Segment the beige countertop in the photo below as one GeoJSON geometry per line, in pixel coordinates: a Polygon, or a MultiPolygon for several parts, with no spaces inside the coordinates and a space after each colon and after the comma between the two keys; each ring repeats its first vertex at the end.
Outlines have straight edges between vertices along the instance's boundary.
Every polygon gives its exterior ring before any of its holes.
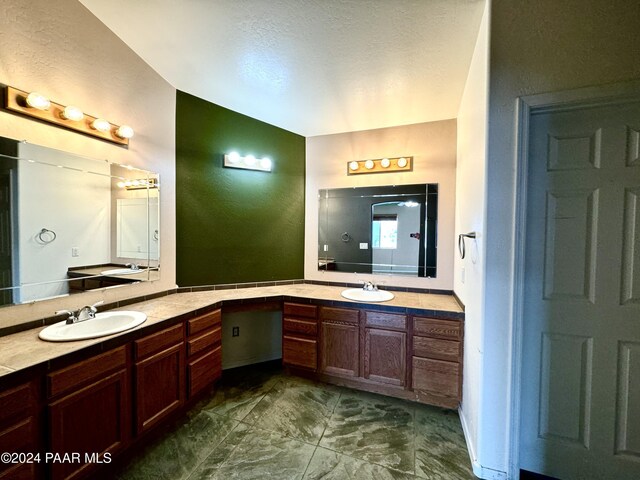
{"type": "MultiPolygon", "coordinates": [[[[148,318],[145,323],[133,329],[113,335],[94,339],[66,342],[47,342],[39,339],[38,334],[42,327],[0,337],[0,377],[17,370],[25,369],[103,342],[193,311],[224,301],[278,298],[286,297],[339,302],[356,306],[362,308],[364,304],[343,298],[340,294],[345,288],[341,287],[306,284],[296,284],[279,286],[220,290],[211,290],[199,292],[178,293],[130,305],[113,310],[133,310],[146,313],[148,318]]],[[[432,294],[394,292],[395,298],[390,301],[368,305],[385,308],[391,307],[452,313],[460,315],[463,311],[453,296],[432,294]]]]}

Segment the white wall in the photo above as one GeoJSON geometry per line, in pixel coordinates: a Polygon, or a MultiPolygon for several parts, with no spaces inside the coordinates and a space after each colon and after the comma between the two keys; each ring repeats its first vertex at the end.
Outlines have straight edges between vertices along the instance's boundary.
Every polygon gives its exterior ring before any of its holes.
{"type": "Polygon", "coordinates": [[[107,302],[173,288],[175,284],[175,90],[76,0],[4,0],[0,17],[0,82],[23,90],[40,92],[59,103],[77,105],[89,114],[103,116],[117,124],[127,123],[137,131],[128,149],[0,110],[0,135],[96,158],[106,159],[161,173],[161,244],[161,281],[80,294],[67,298],[0,309],[0,328],[51,315],[56,309],[73,308],[102,299],[107,302]]]}
{"type": "Polygon", "coordinates": [[[465,323],[463,389],[463,400],[460,413],[475,472],[478,476],[482,474],[482,466],[486,461],[491,466],[496,465],[495,459],[486,457],[483,441],[491,442],[481,435],[481,411],[484,388],[483,379],[484,368],[483,364],[485,260],[486,171],[487,163],[486,149],[488,88],[489,7],[487,2],[481,24],[457,120],[457,151],[455,229],[456,234],[477,231],[477,241],[467,239],[465,260],[461,259],[457,252],[455,256],[454,290],[465,306],[465,323]]]}
{"type": "Polygon", "coordinates": [[[268,361],[282,358],[282,312],[261,311],[259,312],[232,312],[223,314],[222,331],[222,341],[224,345],[222,352],[222,368],[226,369],[268,361]],[[233,338],[232,331],[235,326],[239,328],[239,336],[233,338]]]}
{"type": "Polygon", "coordinates": [[[354,274],[317,270],[318,248],[318,189],[360,186],[393,185],[427,183],[439,183],[437,278],[423,278],[360,274],[357,279],[373,279],[390,285],[451,290],[453,286],[454,227],[456,150],[456,120],[443,121],[307,138],[306,147],[305,249],[305,279],[342,282],[352,282],[356,280],[354,274]],[[413,172],[347,176],[347,161],[403,156],[414,156],[413,172]]]}
{"type": "Polygon", "coordinates": [[[482,465],[504,471],[510,466],[507,451],[510,415],[512,367],[511,354],[515,214],[516,122],[516,100],[520,96],[640,79],[640,30],[638,26],[638,0],[615,0],[604,2],[597,0],[544,0],[533,2],[522,0],[493,0],[491,9],[490,88],[487,185],[486,252],[484,331],[482,350],[482,397],[480,402],[479,455],[482,465]]]}
{"type": "MultiPolygon", "coordinates": [[[[21,142],[18,149],[20,158],[39,160],[33,163],[27,160],[18,161],[18,178],[19,284],[62,281],[67,279],[67,271],[70,267],[110,263],[111,184],[109,164],[69,155],[64,152],[21,142]],[[44,227],[56,233],[55,240],[45,244],[39,240],[38,235],[44,227]],[[72,256],[72,248],[77,248],[78,256],[72,256]],[[87,174],[87,169],[100,175],[87,174]]],[[[18,292],[18,298],[13,301],[23,302],[68,293],[68,282],[21,287],[18,292]]]]}

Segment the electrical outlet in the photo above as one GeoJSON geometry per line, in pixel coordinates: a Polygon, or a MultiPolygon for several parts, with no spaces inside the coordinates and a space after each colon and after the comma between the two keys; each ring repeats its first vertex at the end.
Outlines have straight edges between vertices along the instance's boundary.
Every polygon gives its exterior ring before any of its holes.
{"type": "Polygon", "coordinates": [[[234,326],[233,328],[232,326],[232,337],[238,337],[239,335],[239,328],[238,326],[234,326]]]}
{"type": "Polygon", "coordinates": [[[79,257],[80,253],[79,252],[79,247],[72,247],[71,250],[72,257],[79,257]]]}
{"type": "Polygon", "coordinates": [[[327,252],[328,250],[328,245],[326,244],[324,244],[323,248],[324,252],[327,252]]]}
{"type": "Polygon", "coordinates": [[[359,246],[360,249],[367,250],[368,248],[368,243],[360,243],[359,246]]]}

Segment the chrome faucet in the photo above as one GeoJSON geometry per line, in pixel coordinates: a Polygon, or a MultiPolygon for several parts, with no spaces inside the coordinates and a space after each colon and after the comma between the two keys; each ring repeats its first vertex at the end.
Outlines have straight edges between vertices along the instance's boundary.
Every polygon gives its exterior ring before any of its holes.
{"type": "Polygon", "coordinates": [[[132,263],[128,263],[124,265],[127,267],[129,267],[133,270],[140,270],[140,268],[139,264],[132,263]]]}
{"type": "Polygon", "coordinates": [[[365,281],[367,282],[362,282],[364,283],[363,288],[363,290],[368,291],[375,291],[379,289],[377,287],[373,282],[369,281],[365,281]]]}
{"type": "Polygon", "coordinates": [[[102,305],[105,301],[100,301],[92,305],[85,306],[74,312],[70,310],[64,310],[56,311],[54,315],[61,315],[66,314],[68,317],[65,324],[73,324],[95,318],[95,315],[97,311],[97,306],[102,305]]]}

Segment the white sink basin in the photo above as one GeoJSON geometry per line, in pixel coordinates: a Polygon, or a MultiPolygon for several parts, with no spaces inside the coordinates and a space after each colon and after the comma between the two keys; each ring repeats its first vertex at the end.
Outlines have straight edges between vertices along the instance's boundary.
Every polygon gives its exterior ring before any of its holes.
{"type": "Polygon", "coordinates": [[[352,300],[364,302],[381,302],[390,300],[394,298],[394,294],[388,291],[380,290],[367,291],[361,288],[354,288],[352,289],[348,289],[341,292],[341,295],[346,298],[352,300]]]}
{"type": "Polygon", "coordinates": [[[100,272],[102,276],[103,275],[126,275],[140,273],[144,271],[142,270],[136,270],[129,268],[117,268],[115,269],[105,270],[100,272]]]}
{"type": "Polygon", "coordinates": [[[39,334],[39,338],[47,341],[58,342],[71,341],[94,338],[115,334],[135,327],[145,322],[148,316],[142,312],[132,311],[117,311],[115,312],[105,312],[96,314],[95,318],[72,324],[66,324],[66,320],[49,326],[42,330],[39,334]]]}

